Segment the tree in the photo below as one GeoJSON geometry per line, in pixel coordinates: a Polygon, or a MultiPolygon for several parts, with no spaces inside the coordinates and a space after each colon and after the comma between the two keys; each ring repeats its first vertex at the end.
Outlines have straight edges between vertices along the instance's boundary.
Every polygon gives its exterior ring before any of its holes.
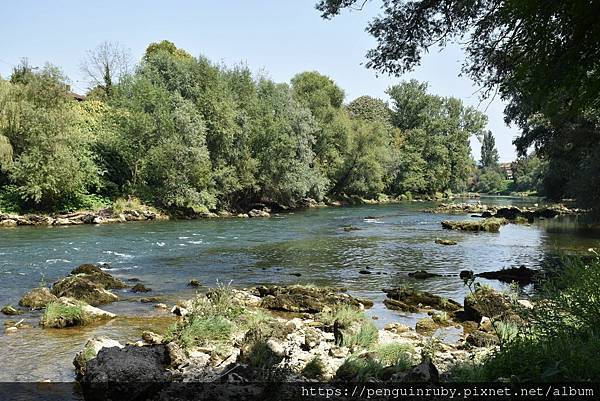
{"type": "MultiPolygon", "coordinates": [[[[486,97],[497,92],[508,104],[505,113],[507,122],[514,122],[522,129],[522,135],[514,141],[519,152],[523,156],[533,145],[539,155],[544,155],[549,163],[548,173],[554,177],[555,185],[546,185],[547,194],[555,198],[571,194],[592,207],[597,196],[590,191],[600,173],[597,169],[596,156],[600,143],[600,130],[597,124],[600,106],[600,26],[597,22],[597,16],[600,12],[600,0],[578,1],[508,1],[389,0],[383,2],[381,14],[370,22],[366,30],[377,39],[377,47],[367,52],[367,66],[384,72],[398,75],[412,69],[421,62],[423,54],[433,47],[443,47],[454,42],[463,44],[468,57],[462,70],[482,87],[481,96],[486,97]],[[559,169],[553,174],[553,165],[559,169]]],[[[324,18],[331,18],[363,0],[320,0],[317,5],[324,18]]]]}
{"type": "Polygon", "coordinates": [[[57,68],[47,65],[39,71],[31,70],[25,74],[18,70],[13,84],[3,82],[0,94],[0,136],[3,140],[5,149],[10,145],[12,160],[9,164],[3,163],[3,170],[8,171],[9,183],[6,189],[17,199],[22,209],[31,209],[56,210],[76,206],[88,192],[97,189],[100,184],[100,172],[94,162],[90,149],[89,139],[79,128],[73,100],[68,97],[66,79],[57,68]]]}
{"type": "Polygon", "coordinates": [[[388,130],[392,131],[391,117],[392,115],[387,103],[380,99],[365,95],[357,98],[348,104],[346,108],[352,118],[357,118],[372,122],[376,122],[385,126],[388,130]]]}
{"type": "Polygon", "coordinates": [[[112,93],[113,86],[121,80],[129,72],[131,61],[130,51],[118,43],[108,42],[104,42],[93,50],[88,51],[84,60],[81,65],[81,70],[88,80],[90,90],[100,90],[105,96],[109,97],[112,93]]]}
{"type": "Polygon", "coordinates": [[[482,168],[489,168],[491,169],[498,168],[499,157],[498,152],[495,145],[495,139],[491,131],[487,130],[484,134],[482,139],[481,154],[481,159],[480,164],[482,168]]]}
{"type": "Polygon", "coordinates": [[[450,190],[458,192],[465,190],[472,165],[469,137],[480,135],[487,121],[485,116],[472,108],[464,106],[460,100],[453,98],[445,98],[427,93],[427,83],[410,80],[390,87],[387,92],[392,100],[392,122],[401,132],[402,138],[399,142],[401,147],[399,152],[407,154],[396,156],[398,163],[394,170],[402,177],[391,178],[396,191],[403,191],[432,193],[450,190]],[[402,184],[403,179],[412,184],[402,184]]]}
{"type": "Polygon", "coordinates": [[[177,209],[192,209],[198,211],[205,211],[215,206],[215,199],[212,191],[211,164],[205,140],[205,126],[202,117],[192,102],[184,99],[177,93],[170,92],[163,86],[156,84],[143,74],[138,74],[118,87],[114,95],[113,106],[122,110],[114,114],[115,123],[118,127],[115,147],[129,168],[130,174],[129,191],[162,207],[177,209]]]}

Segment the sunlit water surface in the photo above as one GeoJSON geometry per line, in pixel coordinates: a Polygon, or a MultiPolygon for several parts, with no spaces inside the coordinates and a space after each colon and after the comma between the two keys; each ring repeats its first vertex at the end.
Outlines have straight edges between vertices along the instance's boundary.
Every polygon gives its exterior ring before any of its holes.
{"type": "MultiPolygon", "coordinates": [[[[125,280],[135,278],[154,290],[143,296],[162,296],[166,304],[193,296],[195,291],[186,285],[193,277],[212,287],[219,282],[239,287],[268,283],[285,284],[306,283],[347,287],[350,293],[375,300],[375,306],[369,312],[380,327],[393,320],[413,324],[419,316],[388,310],[383,306],[383,288],[408,285],[462,302],[466,289],[457,274],[462,270],[487,271],[523,265],[533,268],[539,267],[546,255],[562,251],[580,251],[600,246],[599,231],[584,230],[573,220],[544,220],[531,225],[507,225],[498,233],[468,233],[442,230],[440,222],[445,219],[463,219],[472,217],[424,213],[422,209],[433,206],[428,203],[314,209],[295,213],[275,215],[268,219],[224,219],[117,224],[113,225],[39,228],[0,229],[0,304],[16,304],[23,293],[43,282],[49,284],[65,276],[76,266],[83,263],[109,263],[110,273],[125,280]],[[421,269],[444,275],[426,280],[413,280],[407,273],[421,269]],[[434,243],[435,238],[448,238],[459,242],[457,246],[442,246],[434,243]],[[360,230],[344,231],[342,227],[350,224],[360,230]],[[371,275],[358,274],[361,269],[371,270],[371,275]]],[[[124,290],[118,292],[123,301],[104,307],[120,316],[107,324],[61,330],[44,330],[37,327],[39,312],[19,316],[35,326],[12,335],[0,334],[0,381],[72,381],[74,377],[72,358],[89,337],[104,335],[124,342],[137,340],[145,328],[161,332],[173,321],[168,313],[139,302],[139,297],[124,290]]],[[[482,202],[503,204],[532,201],[490,197],[482,202]]],[[[501,287],[496,281],[489,284],[501,287]]]]}

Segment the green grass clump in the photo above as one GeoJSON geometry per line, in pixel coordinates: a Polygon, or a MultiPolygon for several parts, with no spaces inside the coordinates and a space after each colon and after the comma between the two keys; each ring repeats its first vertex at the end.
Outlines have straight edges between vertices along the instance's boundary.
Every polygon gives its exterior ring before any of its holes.
{"type": "Polygon", "coordinates": [[[206,344],[212,342],[224,342],[228,340],[234,331],[235,326],[232,322],[221,316],[210,316],[208,317],[194,316],[188,324],[186,324],[180,332],[179,337],[181,344],[184,348],[188,348],[199,345],[206,344]]]}
{"type": "Polygon", "coordinates": [[[378,330],[372,322],[368,321],[364,321],[357,332],[349,336],[343,337],[343,345],[349,347],[355,347],[360,348],[367,349],[374,345],[378,342],[379,336],[378,330]]]}
{"type": "Polygon", "coordinates": [[[323,362],[319,356],[315,356],[306,364],[302,371],[302,375],[307,378],[312,379],[319,379],[323,378],[325,370],[325,366],[323,362]]]}
{"type": "Polygon", "coordinates": [[[122,213],[126,211],[140,211],[138,212],[149,210],[155,212],[157,211],[153,208],[143,204],[139,198],[132,197],[128,199],[121,198],[117,198],[112,204],[111,209],[114,214],[118,214],[122,213]]]}
{"type": "Polygon", "coordinates": [[[348,357],[338,369],[335,376],[335,380],[346,381],[366,381],[370,379],[379,379],[382,377],[385,366],[380,362],[374,359],[366,357],[348,357]]]}
{"type": "Polygon", "coordinates": [[[337,321],[340,328],[346,328],[351,326],[352,324],[365,321],[366,317],[363,311],[354,306],[348,305],[339,305],[332,309],[329,309],[319,314],[318,319],[326,325],[331,326],[337,321]]]}
{"type": "Polygon", "coordinates": [[[379,380],[388,380],[393,374],[408,370],[415,362],[415,351],[413,346],[409,344],[392,343],[378,346],[373,348],[371,352],[358,356],[351,356],[345,360],[336,373],[336,380],[353,381],[365,381],[374,379],[379,380]]]}
{"type": "Polygon", "coordinates": [[[211,291],[206,295],[199,296],[194,300],[189,314],[182,320],[169,327],[165,335],[166,342],[174,341],[186,349],[202,345],[214,345],[217,349],[226,347],[236,332],[259,326],[268,319],[265,314],[253,313],[245,310],[235,297],[235,291],[229,287],[221,285],[211,291]]]}
{"type": "Polygon", "coordinates": [[[71,306],[66,305],[56,302],[50,302],[47,306],[41,320],[42,326],[49,327],[57,327],[55,328],[77,326],[85,324],[85,315],[82,307],[77,305],[71,306]]]}
{"type": "Polygon", "coordinates": [[[409,344],[395,343],[387,344],[376,347],[374,351],[374,357],[383,364],[387,366],[395,366],[400,370],[405,370],[412,366],[414,360],[415,350],[413,345],[409,344]]]}

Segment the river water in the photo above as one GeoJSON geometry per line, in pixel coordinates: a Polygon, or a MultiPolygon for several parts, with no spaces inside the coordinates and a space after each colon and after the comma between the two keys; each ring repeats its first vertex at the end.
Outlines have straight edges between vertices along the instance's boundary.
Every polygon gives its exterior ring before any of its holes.
{"type": "MultiPolygon", "coordinates": [[[[224,219],[131,223],[114,225],[57,227],[28,227],[0,230],[0,305],[17,303],[22,294],[43,282],[49,284],[64,276],[81,263],[109,263],[110,273],[125,280],[138,279],[153,291],[142,296],[161,296],[167,304],[195,295],[187,285],[191,278],[199,279],[207,286],[215,286],[218,282],[238,287],[268,283],[287,284],[293,283],[344,286],[353,294],[373,299],[376,305],[368,313],[378,317],[377,324],[381,326],[392,320],[412,324],[419,316],[386,310],[381,301],[386,297],[381,288],[409,285],[463,302],[466,289],[457,274],[462,270],[487,271],[523,265],[538,268],[546,255],[562,251],[580,251],[600,246],[600,232],[580,229],[576,222],[564,219],[544,220],[531,225],[507,225],[498,233],[467,233],[442,230],[440,222],[445,219],[465,219],[465,216],[424,213],[422,209],[435,206],[431,203],[404,203],[406,204],[313,209],[294,213],[275,215],[268,219],[224,219]],[[423,280],[410,279],[406,273],[422,269],[445,276],[423,280]],[[459,242],[457,246],[444,246],[433,243],[436,238],[449,238],[459,242]],[[350,224],[359,230],[345,232],[342,227],[350,224]],[[358,274],[360,270],[369,268],[371,275],[358,274]]],[[[55,330],[38,328],[39,312],[17,316],[35,326],[10,335],[0,333],[0,381],[73,381],[72,358],[89,337],[106,335],[124,342],[137,340],[145,329],[164,330],[172,320],[168,313],[139,302],[140,296],[122,290],[117,292],[124,301],[107,305],[104,309],[118,313],[119,317],[110,323],[82,328],[55,330]]],[[[488,204],[516,204],[534,201],[503,198],[489,198],[481,201],[488,204]]],[[[496,281],[489,284],[501,287],[496,281]]]]}

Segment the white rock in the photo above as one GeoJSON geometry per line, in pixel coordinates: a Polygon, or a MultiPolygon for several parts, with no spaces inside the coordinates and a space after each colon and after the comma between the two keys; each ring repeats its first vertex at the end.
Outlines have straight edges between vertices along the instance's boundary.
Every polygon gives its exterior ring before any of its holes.
{"type": "Polygon", "coordinates": [[[281,357],[285,355],[285,349],[283,344],[279,341],[272,338],[271,337],[268,341],[267,339],[266,345],[273,353],[274,354],[281,357]]]}
{"type": "Polygon", "coordinates": [[[520,305],[528,309],[533,309],[534,307],[533,303],[530,301],[525,299],[521,299],[517,301],[520,305]]]}

